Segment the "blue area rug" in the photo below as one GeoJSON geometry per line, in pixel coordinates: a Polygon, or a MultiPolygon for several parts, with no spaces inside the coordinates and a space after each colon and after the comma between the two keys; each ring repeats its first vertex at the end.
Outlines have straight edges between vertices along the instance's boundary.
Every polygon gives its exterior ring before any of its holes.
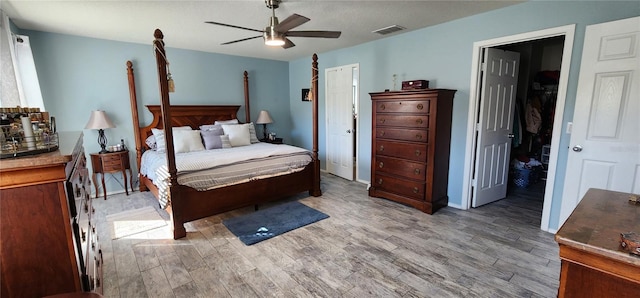
{"type": "Polygon", "coordinates": [[[330,216],[296,201],[293,201],[234,218],[224,220],[223,224],[246,245],[251,245],[287,232],[327,218],[330,216]]]}

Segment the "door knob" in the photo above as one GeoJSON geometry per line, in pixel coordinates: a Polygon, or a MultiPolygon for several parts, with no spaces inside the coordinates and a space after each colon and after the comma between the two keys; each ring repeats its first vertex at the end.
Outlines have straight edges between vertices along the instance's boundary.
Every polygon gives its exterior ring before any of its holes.
{"type": "Polygon", "coordinates": [[[581,147],[583,146],[577,145],[575,146],[571,149],[575,152],[581,152],[583,148],[581,147]]]}
{"type": "Polygon", "coordinates": [[[348,129],[347,128],[346,133],[351,133],[351,131],[352,130],[348,129]]]}

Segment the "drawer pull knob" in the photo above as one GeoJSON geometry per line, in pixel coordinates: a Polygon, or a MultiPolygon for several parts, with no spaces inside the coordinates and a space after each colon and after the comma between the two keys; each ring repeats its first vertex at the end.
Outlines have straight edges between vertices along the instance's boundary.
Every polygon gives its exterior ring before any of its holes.
{"type": "Polygon", "coordinates": [[[385,110],[386,107],[385,104],[381,104],[380,107],[381,110],[385,110]]]}
{"type": "Polygon", "coordinates": [[[91,246],[92,250],[95,250],[95,242],[92,242],[91,246]]]}
{"type": "Polygon", "coordinates": [[[378,179],[378,184],[381,185],[382,185],[383,181],[383,179],[381,178],[378,179]]]}
{"type": "Polygon", "coordinates": [[[418,110],[422,110],[423,109],[423,105],[422,104],[418,104],[417,107],[418,110]]]}
{"type": "Polygon", "coordinates": [[[424,121],[420,118],[419,117],[416,121],[417,124],[422,124],[423,122],[424,121]]]}
{"type": "Polygon", "coordinates": [[[380,120],[381,123],[385,123],[386,119],[385,120],[384,118],[380,120]]]}
{"type": "Polygon", "coordinates": [[[96,278],[96,287],[100,287],[100,278],[96,278]]]}
{"type": "Polygon", "coordinates": [[[87,202],[85,200],[84,204],[84,208],[83,208],[85,213],[88,213],[89,211],[87,202]]]}
{"type": "Polygon", "coordinates": [[[420,156],[421,155],[421,151],[419,150],[415,150],[415,154],[416,156],[420,156]]]}
{"type": "Polygon", "coordinates": [[[415,137],[417,138],[415,139],[421,140],[422,139],[422,135],[418,133],[418,135],[417,133],[415,137]]]}
{"type": "Polygon", "coordinates": [[[380,134],[380,136],[384,136],[385,135],[385,131],[381,131],[380,134]]]}
{"type": "Polygon", "coordinates": [[[382,144],[379,148],[379,151],[384,151],[384,147],[382,144]]]}
{"type": "Polygon", "coordinates": [[[92,207],[92,214],[95,214],[95,208],[92,207]]]}
{"type": "Polygon", "coordinates": [[[383,168],[384,164],[385,163],[381,162],[379,164],[379,168],[383,168]]]}
{"type": "Polygon", "coordinates": [[[82,228],[81,231],[81,236],[82,242],[85,242],[86,240],[86,233],[82,228]]]}
{"type": "Polygon", "coordinates": [[[418,193],[418,189],[419,188],[415,187],[413,188],[413,192],[417,194],[418,193]]]}
{"type": "Polygon", "coordinates": [[[418,168],[414,169],[414,174],[419,175],[420,173],[420,169],[416,169],[418,168]]]}

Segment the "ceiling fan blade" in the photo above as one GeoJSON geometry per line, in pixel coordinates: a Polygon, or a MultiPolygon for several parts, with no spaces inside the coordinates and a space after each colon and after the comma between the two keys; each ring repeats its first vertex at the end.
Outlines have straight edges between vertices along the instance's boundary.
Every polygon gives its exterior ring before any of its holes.
{"type": "Polygon", "coordinates": [[[227,24],[215,22],[210,21],[206,21],[205,23],[217,25],[229,27],[234,28],[247,30],[256,32],[260,32],[262,33],[265,31],[261,30],[260,30],[249,28],[238,26],[227,24]]]}
{"type": "Polygon", "coordinates": [[[247,38],[236,40],[220,44],[222,45],[226,45],[235,43],[239,42],[253,39],[261,37],[263,37],[263,35],[258,35],[260,36],[255,36],[247,38]]]}
{"type": "Polygon", "coordinates": [[[336,38],[340,37],[341,33],[340,31],[290,31],[285,33],[286,36],[291,37],[305,37],[326,38],[336,38]]]}
{"type": "Polygon", "coordinates": [[[283,33],[287,32],[289,30],[299,26],[309,21],[310,21],[310,19],[306,17],[296,14],[292,14],[292,15],[288,17],[277,25],[275,28],[276,31],[283,33]]]}
{"type": "Polygon", "coordinates": [[[295,46],[295,45],[292,41],[285,37],[285,44],[281,47],[285,49],[290,48],[295,46]]]}

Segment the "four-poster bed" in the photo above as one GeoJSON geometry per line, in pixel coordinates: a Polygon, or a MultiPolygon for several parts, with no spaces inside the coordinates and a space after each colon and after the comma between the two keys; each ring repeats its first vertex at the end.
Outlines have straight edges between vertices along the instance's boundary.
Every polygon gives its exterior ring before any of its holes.
{"type": "MultiPolygon", "coordinates": [[[[311,153],[311,162],[299,171],[201,191],[178,183],[178,174],[174,144],[174,129],[165,129],[166,166],[168,174],[168,195],[170,202],[166,208],[171,218],[174,240],[186,236],[184,223],[239,208],[269,202],[306,191],[313,196],[320,196],[320,164],[318,158],[318,103],[315,99],[312,104],[313,116],[313,147],[311,153]]],[[[216,121],[236,119],[239,105],[170,105],[167,76],[167,64],[162,32],[156,28],[153,41],[159,79],[161,105],[147,105],[147,107],[154,117],[150,125],[140,126],[138,115],[138,109],[132,63],[127,61],[131,107],[136,147],[136,158],[139,172],[140,172],[143,153],[150,149],[145,142],[148,137],[152,135],[152,129],[160,129],[168,127],[188,126],[195,130],[202,125],[212,124],[216,121]]],[[[159,190],[152,180],[140,173],[140,191],[150,190],[156,198],[160,198],[159,190]]],[[[312,98],[317,99],[318,76],[317,57],[314,53],[312,67],[312,98]]],[[[248,73],[244,71],[245,121],[250,122],[250,111],[248,85],[248,73]]]]}

